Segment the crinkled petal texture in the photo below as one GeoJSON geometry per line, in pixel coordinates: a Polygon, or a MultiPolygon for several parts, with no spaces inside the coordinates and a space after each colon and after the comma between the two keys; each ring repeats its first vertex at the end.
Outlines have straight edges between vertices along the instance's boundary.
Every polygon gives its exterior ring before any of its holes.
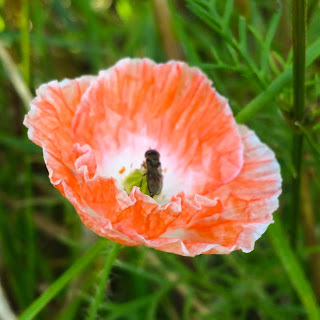
{"type": "Polygon", "coordinates": [[[74,80],[54,81],[41,86],[31,104],[31,110],[25,118],[29,138],[42,147],[51,182],[73,204],[85,225],[100,235],[126,245],[146,245],[157,249],[187,256],[193,256],[203,253],[227,253],[239,249],[248,252],[252,250],[255,242],[272,221],[272,213],[278,208],[278,197],[281,191],[281,180],[279,166],[272,151],[258,139],[254,132],[236,124],[226,99],[222,97],[211,87],[211,83],[199,69],[190,67],[184,63],[173,61],[163,64],[157,64],[147,59],[123,59],[110,69],[101,72],[97,77],[85,76],[74,80]],[[156,200],[140,192],[139,187],[134,187],[129,196],[123,189],[123,179],[134,169],[139,169],[144,159],[144,153],[150,149],[155,149],[160,153],[163,172],[163,190],[156,200]]]}

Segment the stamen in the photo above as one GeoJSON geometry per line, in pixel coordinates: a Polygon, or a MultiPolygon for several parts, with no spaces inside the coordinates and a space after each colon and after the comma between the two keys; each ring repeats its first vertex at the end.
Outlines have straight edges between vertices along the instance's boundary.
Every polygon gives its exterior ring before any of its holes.
{"type": "Polygon", "coordinates": [[[119,171],[120,174],[124,173],[124,172],[126,169],[124,165],[119,171]]]}

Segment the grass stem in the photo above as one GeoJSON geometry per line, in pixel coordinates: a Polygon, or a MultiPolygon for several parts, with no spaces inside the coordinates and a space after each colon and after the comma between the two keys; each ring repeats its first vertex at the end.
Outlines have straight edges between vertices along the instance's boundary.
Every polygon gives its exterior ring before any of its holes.
{"type": "Polygon", "coordinates": [[[112,265],[113,267],[118,252],[121,247],[119,244],[114,242],[112,247],[106,259],[104,267],[102,271],[101,276],[95,297],[90,307],[89,312],[87,319],[92,320],[96,319],[97,314],[99,310],[99,308],[103,300],[107,285],[108,279],[111,271],[112,265]]]}
{"type": "MultiPolygon", "coordinates": [[[[293,31],[292,35],[293,41],[293,91],[294,97],[293,114],[295,122],[299,123],[303,120],[305,105],[305,68],[306,52],[305,54],[306,46],[306,0],[293,0],[292,15],[292,21],[293,31]]],[[[303,157],[303,136],[298,133],[293,133],[293,151],[292,149],[293,164],[295,168],[295,174],[292,183],[293,187],[292,198],[292,205],[290,221],[291,223],[291,242],[295,247],[297,235],[298,220],[300,219],[301,207],[301,173],[303,157]]]]}

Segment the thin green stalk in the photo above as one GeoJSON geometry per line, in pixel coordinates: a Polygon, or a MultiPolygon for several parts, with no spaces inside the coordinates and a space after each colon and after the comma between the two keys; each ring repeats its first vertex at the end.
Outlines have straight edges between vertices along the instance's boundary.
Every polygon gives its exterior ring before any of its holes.
{"type": "MultiPolygon", "coordinates": [[[[292,21],[293,31],[292,35],[293,39],[293,87],[294,99],[293,114],[295,122],[300,122],[303,120],[305,107],[305,60],[306,38],[306,0],[293,0],[293,8],[292,21]]],[[[298,223],[301,213],[301,176],[303,152],[303,135],[299,133],[293,133],[293,151],[292,149],[293,164],[295,168],[295,174],[293,178],[292,207],[290,220],[291,224],[291,243],[296,244],[296,239],[298,223]]]]}
{"type": "MultiPolygon", "coordinates": [[[[26,257],[25,282],[28,289],[25,290],[28,298],[28,304],[33,300],[35,296],[36,272],[36,239],[35,235],[33,215],[34,215],[34,209],[32,205],[28,205],[24,210],[24,231],[25,229],[24,239],[26,246],[26,257]]],[[[31,199],[33,196],[32,173],[31,162],[30,155],[26,155],[24,160],[25,166],[24,172],[26,185],[24,192],[26,199],[31,199]]]]}
{"type": "MultiPolygon", "coordinates": [[[[301,206],[303,217],[304,237],[307,248],[311,248],[317,246],[318,240],[317,231],[314,226],[316,225],[316,216],[311,196],[310,179],[312,176],[312,172],[304,172],[302,175],[302,179],[301,206]]],[[[308,255],[309,268],[313,286],[318,302],[320,302],[320,275],[319,271],[320,267],[320,252],[313,252],[308,255]]]]}
{"type": "MultiPolygon", "coordinates": [[[[282,72],[268,87],[245,107],[236,115],[236,119],[238,123],[245,123],[251,119],[252,119],[254,115],[262,109],[269,107],[270,103],[283,89],[287,85],[292,81],[293,76],[292,65],[291,65],[282,72]]],[[[309,46],[306,52],[306,66],[310,66],[320,55],[320,38],[313,43],[313,44],[309,46]]]]}
{"type": "Polygon", "coordinates": [[[113,246],[107,256],[104,267],[102,271],[101,277],[99,281],[99,286],[98,286],[96,294],[92,303],[90,307],[88,317],[87,315],[87,320],[95,320],[100,306],[103,300],[107,283],[110,273],[111,269],[114,264],[117,254],[121,246],[117,243],[113,243],[113,246]]]}
{"type": "Polygon", "coordinates": [[[293,0],[293,13],[292,17],[293,39],[293,77],[294,99],[294,108],[293,112],[296,120],[299,121],[303,118],[304,114],[305,104],[305,61],[306,39],[306,0],[293,0]]]}
{"type": "MultiPolygon", "coordinates": [[[[33,300],[35,291],[35,269],[36,251],[34,226],[33,217],[33,207],[29,205],[25,208],[24,213],[23,227],[24,233],[23,237],[26,244],[26,272],[24,273],[25,285],[25,292],[29,303],[33,300]]],[[[30,52],[29,29],[29,0],[23,0],[20,15],[20,23],[21,37],[20,41],[21,57],[21,65],[24,82],[28,88],[30,85],[30,52]]],[[[25,184],[26,186],[24,192],[25,198],[32,198],[33,194],[31,161],[28,155],[26,155],[24,172],[25,178],[25,184]]]]}
{"type": "Polygon", "coordinates": [[[11,219],[7,218],[8,213],[5,209],[2,203],[2,199],[0,199],[0,235],[2,267],[4,267],[8,270],[7,275],[7,282],[9,285],[12,293],[16,299],[18,307],[24,308],[23,307],[26,303],[24,292],[20,289],[20,285],[22,282],[22,277],[20,269],[17,263],[18,250],[16,246],[17,244],[16,242],[11,240],[15,237],[11,231],[10,226],[11,219]]]}
{"type": "Polygon", "coordinates": [[[93,272],[89,273],[86,277],[73,281],[70,287],[69,291],[65,300],[64,300],[62,309],[59,313],[56,318],[60,320],[69,320],[76,319],[76,315],[78,311],[81,307],[81,303],[83,302],[85,298],[83,294],[78,294],[80,289],[82,293],[83,292],[88,292],[89,288],[91,288],[93,282],[96,278],[96,273],[94,269],[93,272]]]}
{"type": "Polygon", "coordinates": [[[19,320],[30,320],[34,318],[56,295],[73,279],[81,274],[85,269],[106,246],[106,239],[100,239],[93,247],[89,249],[85,255],[84,255],[77,261],[65,272],[37,299],[23,312],[19,318],[19,320]]]}
{"type": "Polygon", "coordinates": [[[219,16],[217,15],[214,16],[209,14],[211,13],[208,4],[205,10],[197,1],[192,0],[188,0],[187,2],[191,10],[203,21],[220,35],[239,55],[243,60],[252,74],[259,86],[264,90],[266,86],[264,79],[261,77],[244,48],[230,33],[226,31],[226,26],[222,22],[219,16]]]}

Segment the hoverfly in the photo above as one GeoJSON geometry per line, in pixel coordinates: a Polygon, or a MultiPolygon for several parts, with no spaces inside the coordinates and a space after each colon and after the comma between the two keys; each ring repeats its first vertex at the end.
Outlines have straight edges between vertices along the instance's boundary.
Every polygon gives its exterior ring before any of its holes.
{"type": "Polygon", "coordinates": [[[151,197],[152,197],[161,193],[162,188],[163,184],[163,177],[162,173],[161,164],[159,160],[160,156],[159,152],[151,149],[146,151],[145,156],[146,162],[145,160],[144,166],[145,166],[147,170],[145,175],[146,175],[147,186],[151,197]]]}

